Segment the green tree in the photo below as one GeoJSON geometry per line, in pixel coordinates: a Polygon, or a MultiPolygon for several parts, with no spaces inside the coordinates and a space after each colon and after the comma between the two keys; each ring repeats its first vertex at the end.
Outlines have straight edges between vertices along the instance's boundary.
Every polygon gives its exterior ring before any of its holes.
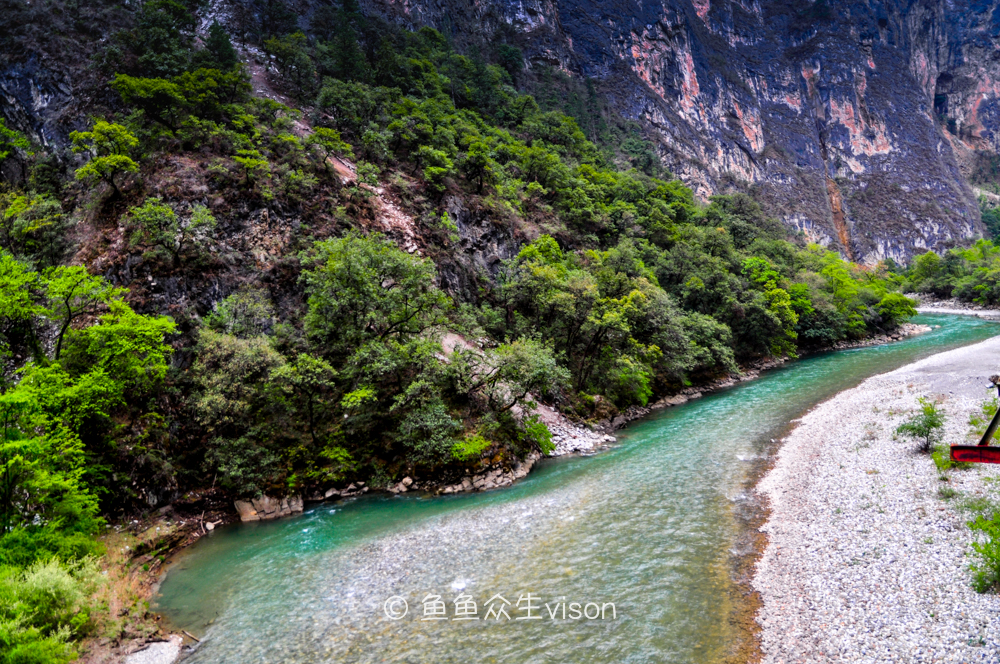
{"type": "Polygon", "coordinates": [[[366,237],[351,232],[344,237],[320,242],[303,259],[311,266],[302,275],[309,297],[305,328],[310,337],[321,347],[342,355],[372,339],[384,341],[393,338],[404,340],[418,336],[446,322],[445,314],[450,307],[450,299],[434,286],[435,272],[432,262],[399,250],[389,239],[379,235],[366,237]]]}
{"type": "Polygon", "coordinates": [[[481,141],[471,143],[461,164],[461,169],[468,179],[477,183],[477,193],[482,193],[484,185],[493,182],[498,166],[491,156],[489,147],[481,141]]]}
{"type": "Polygon", "coordinates": [[[317,50],[322,72],[334,78],[346,81],[359,80],[364,80],[368,78],[368,65],[364,53],[358,44],[357,35],[348,22],[343,14],[337,17],[338,24],[332,36],[332,40],[319,46],[317,50]]]}
{"type": "Polygon", "coordinates": [[[929,251],[914,258],[909,273],[909,278],[913,283],[915,290],[922,292],[940,292],[939,281],[942,269],[942,260],[936,253],[929,251]]]}
{"type": "MultiPolygon", "coordinates": [[[[38,275],[5,251],[0,251],[0,343],[0,357],[7,358],[12,354],[12,343],[19,339],[25,339],[33,346],[37,345],[34,328],[37,320],[45,311],[44,307],[36,301],[35,292],[39,287],[38,275]]],[[[34,348],[37,355],[41,349],[34,348]]]]}
{"type": "Polygon", "coordinates": [[[353,159],[352,146],[342,140],[340,132],[328,128],[318,127],[305,139],[305,144],[310,153],[319,157],[325,170],[329,173],[329,159],[334,156],[345,156],[353,159]]]}
{"type": "Polygon", "coordinates": [[[441,194],[446,190],[444,179],[454,173],[454,164],[445,151],[422,145],[412,155],[417,168],[424,165],[423,176],[432,191],[441,194]]]}
{"type": "Polygon", "coordinates": [[[273,371],[271,377],[276,382],[293,397],[296,411],[304,418],[309,438],[313,446],[318,448],[321,443],[326,442],[317,439],[323,435],[318,432],[320,425],[320,412],[329,413],[329,405],[335,386],[336,371],[324,360],[305,353],[300,353],[293,362],[287,363],[273,371]]]}
{"type": "Polygon", "coordinates": [[[233,46],[229,36],[224,27],[214,19],[209,28],[208,35],[202,50],[195,53],[193,60],[195,66],[207,69],[216,69],[224,71],[233,69],[240,62],[238,54],[233,46]]]}
{"type": "MultiPolygon", "coordinates": [[[[34,154],[31,150],[31,143],[26,136],[19,132],[6,126],[4,118],[0,117],[0,164],[12,157],[20,155],[24,157],[30,157],[34,154]]],[[[26,169],[22,166],[21,173],[23,179],[26,175],[26,169]]]]}
{"type": "Polygon", "coordinates": [[[211,314],[206,321],[207,325],[213,329],[244,339],[262,336],[271,329],[275,319],[275,310],[267,292],[261,288],[246,287],[230,295],[220,302],[216,303],[211,314]]]}
{"type": "Polygon", "coordinates": [[[47,314],[57,326],[57,331],[54,359],[59,361],[64,340],[72,323],[82,317],[95,315],[107,307],[113,301],[119,299],[126,293],[128,289],[114,287],[106,282],[101,277],[90,275],[84,266],[60,266],[44,271],[42,280],[47,306],[47,314]]]}
{"type": "Polygon", "coordinates": [[[894,328],[917,314],[914,300],[908,298],[899,293],[888,293],[879,301],[877,309],[880,315],[889,329],[894,328]]]}
{"type": "Polygon", "coordinates": [[[254,32],[260,43],[265,42],[268,38],[285,35],[295,32],[297,28],[298,18],[295,12],[290,8],[285,0],[248,0],[247,4],[256,19],[254,27],[254,32]]]}
{"type": "Polygon", "coordinates": [[[128,223],[132,230],[131,244],[151,246],[171,257],[174,267],[179,266],[185,249],[205,245],[217,222],[205,206],[195,205],[187,222],[182,222],[172,208],[164,203],[158,198],[148,198],[142,206],[131,208],[128,214],[128,223]]]}
{"type": "Polygon", "coordinates": [[[316,89],[316,71],[312,59],[307,50],[307,41],[304,34],[298,32],[280,37],[273,37],[264,42],[265,51],[274,59],[275,65],[281,77],[289,86],[294,96],[300,99],[311,98],[316,89]]]}
{"type": "Polygon", "coordinates": [[[284,366],[284,361],[263,336],[243,339],[204,329],[199,332],[198,357],[193,368],[199,390],[192,402],[197,420],[211,437],[206,460],[209,469],[218,472],[222,484],[242,495],[257,495],[279,479],[285,467],[280,455],[282,444],[287,438],[280,387],[270,379],[273,372],[284,366]]]}
{"type": "Polygon", "coordinates": [[[186,99],[177,85],[161,78],[138,78],[119,73],[111,84],[112,88],[116,90],[126,104],[137,107],[149,118],[163,126],[172,133],[176,132],[188,105],[186,99]]]}
{"type": "Polygon", "coordinates": [[[920,441],[919,451],[929,453],[940,440],[943,434],[944,414],[933,401],[922,396],[918,400],[921,411],[896,428],[896,432],[920,441]]]}
{"type": "Polygon", "coordinates": [[[522,51],[517,47],[506,44],[501,44],[497,50],[497,55],[499,63],[508,73],[512,80],[516,81],[524,67],[524,59],[522,51]]]}
{"type": "Polygon", "coordinates": [[[335,128],[358,136],[373,123],[387,116],[389,110],[401,96],[401,91],[395,88],[375,87],[356,82],[351,82],[334,79],[325,79],[315,104],[331,117],[335,128]]]}
{"type": "Polygon", "coordinates": [[[40,560],[26,566],[0,566],[0,643],[4,644],[3,661],[36,664],[62,664],[76,659],[76,651],[71,641],[86,635],[92,626],[91,612],[98,610],[92,603],[92,596],[102,580],[94,560],[69,561],[56,559],[40,560]]]}
{"type": "Polygon", "coordinates": [[[232,159],[244,168],[245,180],[247,188],[251,188],[256,180],[261,178],[266,177],[270,174],[270,165],[267,159],[256,149],[239,149],[232,159]]]}
{"type": "Polygon", "coordinates": [[[12,192],[0,196],[0,246],[13,254],[32,262],[37,266],[46,266],[56,263],[65,253],[68,243],[65,237],[67,222],[59,200],[51,196],[43,194],[28,195],[12,192]]]}
{"type": "Polygon", "coordinates": [[[150,0],[141,6],[136,19],[136,26],[127,39],[128,48],[135,54],[137,71],[143,75],[159,77],[170,77],[181,73],[189,66],[196,21],[185,6],[175,0],[150,0]]]}
{"type": "Polygon", "coordinates": [[[453,365],[458,378],[458,388],[463,393],[482,396],[487,410],[496,413],[510,410],[530,401],[529,395],[544,396],[555,394],[569,383],[570,373],[558,364],[552,349],[540,341],[532,339],[520,339],[510,343],[501,344],[495,350],[479,351],[457,350],[453,365]]]}
{"type": "Polygon", "coordinates": [[[24,135],[17,131],[7,127],[3,118],[0,118],[0,163],[18,151],[28,152],[31,146],[30,142],[24,135]]]}
{"type": "Polygon", "coordinates": [[[176,331],[176,324],[166,316],[149,316],[136,313],[123,300],[113,299],[107,304],[108,312],[101,316],[97,324],[68,332],[61,365],[72,374],[80,376],[99,372],[111,380],[116,398],[122,401],[134,400],[155,392],[165,378],[172,349],[164,340],[176,331]]]}
{"type": "Polygon", "coordinates": [[[94,532],[100,523],[96,499],[84,487],[82,480],[86,459],[82,443],[76,435],[41,411],[37,387],[31,382],[0,395],[0,421],[3,427],[0,443],[0,538],[17,529],[32,529],[50,524],[57,528],[89,534],[94,532]]]}
{"type": "Polygon", "coordinates": [[[138,145],[138,139],[129,132],[124,126],[100,120],[95,123],[91,131],[85,132],[71,132],[70,137],[73,143],[73,151],[90,153],[90,160],[75,173],[76,179],[83,181],[93,181],[97,180],[107,182],[112,188],[116,199],[121,193],[115,179],[121,174],[137,172],[138,166],[129,155],[138,145]]]}
{"type": "Polygon", "coordinates": [[[504,297],[509,298],[507,306],[520,312],[543,337],[553,339],[556,351],[565,355],[576,391],[593,390],[611,397],[619,404],[644,403],[651,396],[653,381],[659,371],[667,378],[680,381],[691,364],[690,342],[683,329],[681,315],[670,297],[659,288],[652,273],[639,256],[634,245],[626,241],[606,252],[587,252],[585,265],[572,255],[566,256],[551,236],[543,236],[524,248],[511,266],[515,270],[504,282],[504,297]]]}

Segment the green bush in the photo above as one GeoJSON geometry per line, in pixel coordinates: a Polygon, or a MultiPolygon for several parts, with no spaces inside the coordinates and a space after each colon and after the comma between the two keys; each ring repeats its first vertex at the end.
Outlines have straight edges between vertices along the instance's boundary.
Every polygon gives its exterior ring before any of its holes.
{"type": "Polygon", "coordinates": [[[939,471],[943,472],[954,469],[957,470],[965,470],[971,468],[974,464],[963,462],[956,462],[951,457],[951,449],[949,445],[943,444],[935,444],[931,453],[931,457],[939,471]]]}
{"type": "Polygon", "coordinates": [[[1000,405],[1000,401],[995,397],[982,402],[979,411],[971,413],[969,419],[969,425],[970,429],[969,434],[970,438],[974,438],[977,443],[985,433],[988,426],[1000,405]]]}
{"type": "Polygon", "coordinates": [[[76,656],[71,641],[79,638],[87,633],[91,626],[89,599],[97,587],[99,576],[93,559],[85,559],[73,564],[62,563],[56,558],[44,562],[39,561],[26,568],[0,566],[0,645],[0,662],[9,663],[53,664],[71,661],[76,656]]]}
{"type": "Polygon", "coordinates": [[[972,547],[979,560],[970,567],[973,573],[973,587],[981,593],[1000,586],[1000,515],[995,515],[992,519],[988,519],[981,515],[968,524],[973,531],[982,534],[980,541],[972,542],[972,547]]]}
{"type": "Polygon", "coordinates": [[[489,440],[478,434],[473,434],[464,437],[453,445],[452,450],[452,456],[459,461],[467,461],[479,458],[492,444],[489,440]]]}
{"type": "Polygon", "coordinates": [[[531,415],[524,424],[524,436],[529,443],[536,445],[543,454],[549,454],[555,450],[555,445],[552,441],[552,435],[546,424],[536,415],[531,415]]]}
{"type": "Polygon", "coordinates": [[[916,315],[915,301],[906,297],[899,293],[887,293],[880,301],[877,307],[877,310],[887,327],[894,328],[916,315]]]}

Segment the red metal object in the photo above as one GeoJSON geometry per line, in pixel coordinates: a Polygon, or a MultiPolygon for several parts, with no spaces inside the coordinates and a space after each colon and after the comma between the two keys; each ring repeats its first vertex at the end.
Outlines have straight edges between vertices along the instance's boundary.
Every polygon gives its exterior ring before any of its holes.
{"type": "MultiPolygon", "coordinates": [[[[958,462],[987,463],[1000,464],[1000,447],[990,447],[989,443],[1000,424],[1000,410],[999,408],[977,446],[961,445],[951,445],[951,459],[958,462]]],[[[993,376],[990,380],[997,389],[1000,397],[1000,376],[993,376]]]]}
{"type": "Polygon", "coordinates": [[[953,445],[951,448],[951,459],[958,462],[989,463],[1000,464],[1000,447],[973,445],[953,445]]]}

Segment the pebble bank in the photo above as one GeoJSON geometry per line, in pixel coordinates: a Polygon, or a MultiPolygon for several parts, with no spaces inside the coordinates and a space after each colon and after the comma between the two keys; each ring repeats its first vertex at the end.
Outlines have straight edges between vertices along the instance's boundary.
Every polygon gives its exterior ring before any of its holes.
{"type": "Polygon", "coordinates": [[[802,417],[779,451],[774,467],[757,486],[770,505],[770,518],[762,529],[769,541],[758,563],[753,585],[764,602],[758,614],[764,662],[1000,662],[1000,599],[994,594],[978,594],[970,587],[969,555],[973,534],[965,525],[972,515],[964,508],[972,498],[1000,503],[1000,468],[983,464],[951,473],[945,483],[928,455],[916,453],[914,442],[893,435],[895,428],[916,410],[918,396],[935,397],[947,414],[945,443],[955,444],[969,440],[968,417],[990,395],[988,375],[1000,373],[1000,337],[945,353],[870,379],[855,388],[841,393],[802,417]]]}

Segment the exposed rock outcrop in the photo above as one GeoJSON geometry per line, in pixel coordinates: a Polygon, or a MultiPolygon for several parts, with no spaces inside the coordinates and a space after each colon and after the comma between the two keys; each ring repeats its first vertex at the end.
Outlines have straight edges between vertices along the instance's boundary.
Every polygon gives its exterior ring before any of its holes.
{"type": "MultiPolygon", "coordinates": [[[[427,487],[427,489],[444,494],[458,493],[472,491],[483,491],[510,485],[515,481],[526,476],[540,457],[539,453],[531,453],[523,460],[508,468],[499,465],[487,469],[480,473],[463,477],[460,481],[453,484],[437,487],[427,487]]],[[[405,480],[395,487],[390,487],[390,491],[397,493],[408,490],[409,486],[404,486],[405,480]]],[[[416,484],[412,488],[418,488],[416,484]]]]}
{"type": "Polygon", "coordinates": [[[234,505],[240,516],[241,521],[246,522],[274,519],[302,512],[304,507],[302,498],[298,496],[292,496],[280,499],[270,497],[263,495],[248,501],[234,501],[234,505]]]}
{"type": "Polygon", "coordinates": [[[509,260],[517,255],[521,242],[514,234],[514,225],[486,210],[470,207],[466,201],[456,196],[448,196],[444,202],[446,211],[457,228],[458,248],[447,261],[440,265],[440,278],[442,287],[450,292],[459,294],[466,299],[473,299],[477,294],[477,279],[495,279],[504,260],[509,260]]]}

